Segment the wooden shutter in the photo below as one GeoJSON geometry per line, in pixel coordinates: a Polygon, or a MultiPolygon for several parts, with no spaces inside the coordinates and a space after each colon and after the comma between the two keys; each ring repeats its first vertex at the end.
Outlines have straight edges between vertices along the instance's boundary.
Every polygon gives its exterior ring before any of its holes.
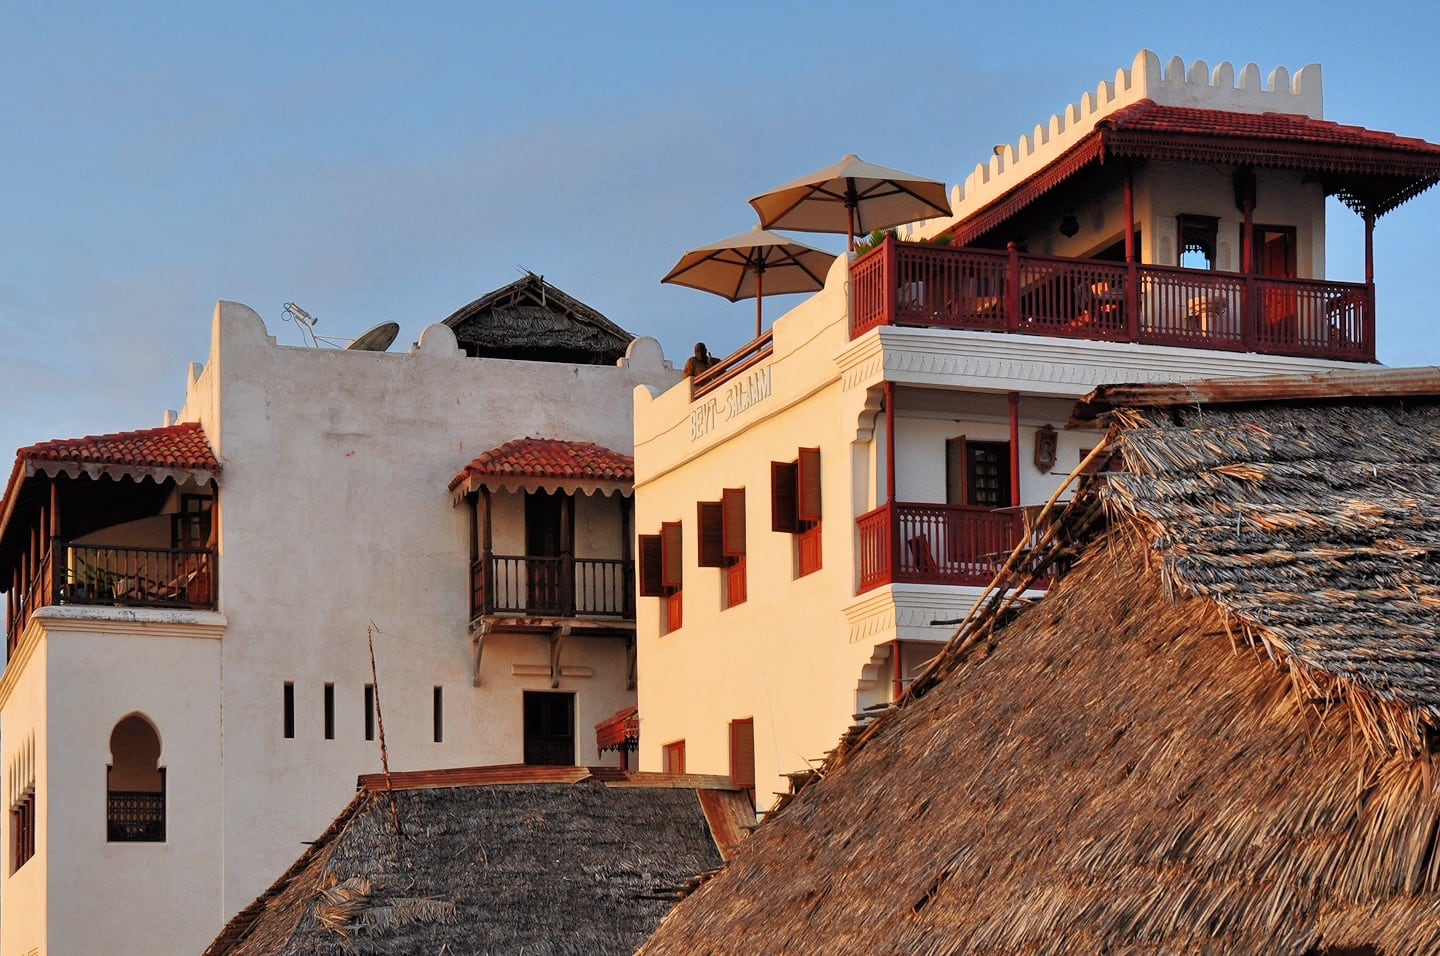
{"type": "Polygon", "coordinates": [[[946,474],[946,503],[950,505],[967,505],[966,484],[967,460],[965,435],[946,440],[945,452],[946,474]]]}
{"type": "Polygon", "coordinates": [[[660,535],[638,535],[639,563],[639,596],[663,596],[665,591],[662,570],[662,544],[660,535]]]}
{"type": "Polygon", "coordinates": [[[797,509],[798,495],[798,470],[797,463],[772,461],[771,466],[772,481],[771,488],[772,531],[794,533],[799,530],[797,509]]]}
{"type": "Polygon", "coordinates": [[[723,552],[726,557],[742,557],[746,554],[745,533],[745,490],[741,489],[722,489],[722,506],[723,552]]]}
{"type": "Polygon", "coordinates": [[[798,479],[798,496],[797,515],[800,521],[811,522],[820,522],[821,515],[820,448],[800,448],[797,465],[798,479]]]}
{"type": "Polygon", "coordinates": [[[753,717],[740,720],[732,720],[729,725],[730,741],[730,774],[733,785],[737,788],[753,791],[756,787],[754,726],[753,717]]]}
{"type": "Polygon", "coordinates": [[[678,589],[682,587],[683,565],[682,542],[682,526],[680,522],[664,522],[661,526],[661,580],[664,587],[678,589]]]}
{"type": "Polygon", "coordinates": [[[663,752],[663,769],[666,774],[684,774],[686,770],[685,763],[685,741],[681,740],[664,745],[663,752]]]}
{"type": "Polygon", "coordinates": [[[723,530],[723,507],[721,502],[698,502],[697,507],[697,524],[698,566],[703,567],[721,567],[725,565],[723,530]]]}

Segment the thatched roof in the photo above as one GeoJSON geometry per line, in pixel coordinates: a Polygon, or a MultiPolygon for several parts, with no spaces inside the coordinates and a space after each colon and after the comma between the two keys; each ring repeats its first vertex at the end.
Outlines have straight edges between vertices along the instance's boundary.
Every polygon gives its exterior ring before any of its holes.
{"type": "Polygon", "coordinates": [[[542,276],[527,272],[524,277],[470,303],[443,320],[455,333],[459,344],[469,356],[580,364],[614,365],[623,355],[634,337],[597,311],[546,282],[542,276]]]}
{"type": "Polygon", "coordinates": [[[753,819],[747,795],[722,778],[631,773],[599,768],[499,767],[391,775],[389,790],[382,775],[362,778],[362,790],[336,821],[267,892],[234,918],[207,951],[207,956],[266,954],[530,953],[535,954],[631,953],[684,891],[719,865],[753,819]]]}
{"type": "Polygon", "coordinates": [[[1440,674],[1440,375],[1432,371],[1389,395],[1346,401],[1342,376],[1322,395],[1298,379],[1238,401],[1221,388],[1208,406],[1146,387],[1090,397],[1109,431],[1096,458],[1110,455],[1124,470],[1086,477],[1070,501],[1041,517],[1033,552],[1016,556],[1003,579],[898,707],[843,740],[811,785],[761,828],[728,867],[677,908],[643,950],[647,954],[746,951],[741,931],[779,951],[842,953],[1415,953],[1440,951],[1440,811],[1433,754],[1440,674]],[[1018,612],[1012,589],[1045,572],[1056,576],[1046,599],[1018,612]]]}

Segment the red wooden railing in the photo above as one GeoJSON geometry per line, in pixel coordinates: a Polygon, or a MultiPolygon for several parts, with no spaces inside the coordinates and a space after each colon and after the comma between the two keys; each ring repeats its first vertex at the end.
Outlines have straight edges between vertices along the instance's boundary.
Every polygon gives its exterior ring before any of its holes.
{"type": "Polygon", "coordinates": [[[893,503],[884,505],[856,519],[859,536],[860,592],[885,584],[901,582],[985,586],[993,579],[997,565],[1020,541],[1024,531],[1023,516],[1015,510],[934,504],[893,503]]]}
{"type": "Polygon", "coordinates": [[[576,558],[568,556],[528,556],[492,555],[472,563],[471,605],[472,619],[488,614],[520,614],[533,616],[634,618],[634,562],[620,559],[576,558]]]}
{"type": "Polygon", "coordinates": [[[1375,361],[1373,291],[1366,284],[1275,278],[1160,266],[1073,259],[902,242],[890,239],[852,264],[852,339],[880,325],[924,326],[1130,342],[1355,361],[1375,361]]]}
{"type": "Polygon", "coordinates": [[[765,360],[771,354],[773,343],[773,332],[768,331],[697,375],[691,379],[692,401],[719,388],[725,383],[765,360]]]}

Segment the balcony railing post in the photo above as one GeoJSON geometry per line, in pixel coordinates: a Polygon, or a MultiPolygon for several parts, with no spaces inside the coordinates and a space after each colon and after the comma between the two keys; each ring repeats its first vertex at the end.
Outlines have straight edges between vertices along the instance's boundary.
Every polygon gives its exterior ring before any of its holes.
{"type": "Polygon", "coordinates": [[[1376,309],[1375,284],[1372,280],[1368,280],[1365,287],[1364,306],[1365,311],[1362,322],[1363,335],[1364,339],[1363,350],[1366,361],[1376,362],[1376,309]]]}
{"type": "Polygon", "coordinates": [[[1129,342],[1138,343],[1140,339],[1140,316],[1139,271],[1138,265],[1132,258],[1127,264],[1127,273],[1125,283],[1126,334],[1129,342]]]}
{"type": "Polygon", "coordinates": [[[1004,301],[1005,303],[1005,326],[1007,331],[1014,332],[1018,330],[1020,325],[1020,272],[1019,255],[1016,245],[1013,241],[1007,244],[1008,259],[1007,259],[1004,301]]]}
{"type": "Polygon", "coordinates": [[[576,591],[578,584],[575,572],[575,560],[573,554],[567,553],[561,556],[560,571],[560,582],[562,610],[562,616],[569,617],[574,617],[578,603],[576,591]]]}
{"type": "Polygon", "coordinates": [[[1251,353],[1259,351],[1258,337],[1260,320],[1260,305],[1253,276],[1247,274],[1244,279],[1241,295],[1242,333],[1242,341],[1244,350],[1251,353]]]}
{"type": "Polygon", "coordinates": [[[887,233],[883,241],[883,253],[885,263],[883,287],[885,299],[883,325],[893,325],[897,323],[898,317],[899,276],[898,261],[898,242],[894,236],[887,233]]]}

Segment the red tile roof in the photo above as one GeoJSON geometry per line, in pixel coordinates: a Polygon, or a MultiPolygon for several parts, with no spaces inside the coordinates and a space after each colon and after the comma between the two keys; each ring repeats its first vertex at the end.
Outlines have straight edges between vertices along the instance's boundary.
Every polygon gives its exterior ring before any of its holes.
{"type": "Polygon", "coordinates": [[[591,480],[630,483],[634,480],[633,458],[593,443],[527,437],[515,440],[483,453],[475,459],[451,481],[449,487],[452,491],[472,477],[499,476],[591,480]]]}
{"type": "Polygon", "coordinates": [[[16,456],[18,461],[49,461],[73,463],[220,471],[222,466],[215,457],[203,428],[197,423],[183,423],[167,427],[48,441],[19,449],[16,456]]]}
{"type": "Polygon", "coordinates": [[[1160,105],[1147,98],[1103,118],[1097,125],[1122,130],[1213,136],[1239,137],[1321,145],[1375,147],[1440,157],[1440,146],[1421,139],[1313,118],[1298,114],[1270,113],[1256,114],[1160,105]]]}

